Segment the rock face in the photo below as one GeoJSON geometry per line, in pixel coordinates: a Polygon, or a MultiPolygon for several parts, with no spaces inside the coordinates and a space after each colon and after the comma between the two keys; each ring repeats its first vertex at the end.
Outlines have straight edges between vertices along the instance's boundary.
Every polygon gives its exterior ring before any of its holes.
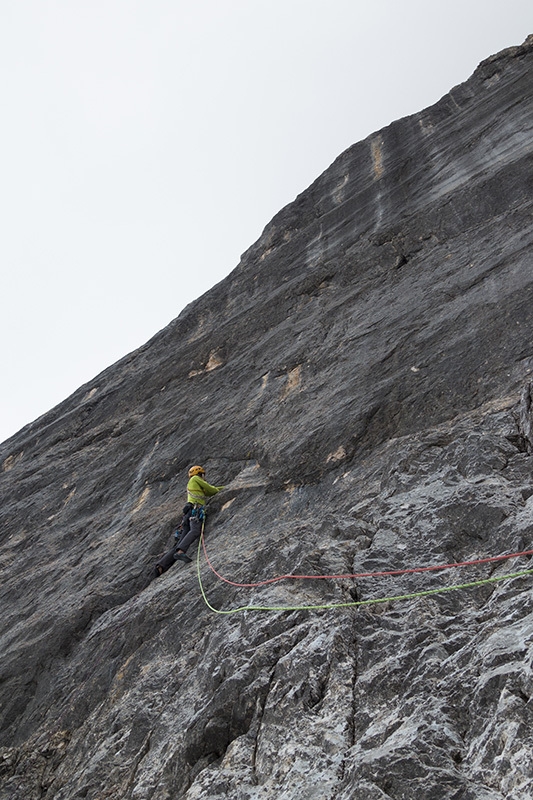
{"type": "Polygon", "coordinates": [[[313,185],[273,219],[233,273],[149,342],[0,446],[1,539],[0,800],[195,800],[201,798],[320,800],[529,800],[533,795],[533,576],[530,555],[486,562],[487,557],[533,550],[533,508],[531,374],[533,367],[533,37],[522,45],[491,57],[432,108],[393,124],[343,153],[313,185]],[[160,578],[151,581],[153,561],[168,547],[183,505],[187,468],[202,463],[211,482],[228,486],[211,501],[205,551],[197,565],[178,563],[160,578]],[[375,577],[346,576],[479,560],[467,566],[375,577]],[[267,581],[283,574],[338,577],[267,581]]]}

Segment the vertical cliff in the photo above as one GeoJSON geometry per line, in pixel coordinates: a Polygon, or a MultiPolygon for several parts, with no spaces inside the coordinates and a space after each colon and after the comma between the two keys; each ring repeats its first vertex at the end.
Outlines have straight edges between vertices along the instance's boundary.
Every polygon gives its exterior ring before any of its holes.
{"type": "Polygon", "coordinates": [[[0,603],[0,800],[169,800],[219,797],[354,800],[457,798],[464,800],[528,800],[533,792],[532,718],[533,548],[531,377],[533,366],[533,39],[485,60],[470,79],[430,108],[393,124],[344,152],[307,190],[275,217],[228,278],[194,303],[157,336],[0,446],[0,603]],[[201,462],[213,482],[228,487],[211,502],[205,553],[193,565],[177,564],[157,580],[150,580],[153,562],[169,544],[183,504],[187,468],[201,462]],[[271,580],[287,573],[311,578],[271,580]],[[429,572],[425,567],[467,563],[429,572]]]}

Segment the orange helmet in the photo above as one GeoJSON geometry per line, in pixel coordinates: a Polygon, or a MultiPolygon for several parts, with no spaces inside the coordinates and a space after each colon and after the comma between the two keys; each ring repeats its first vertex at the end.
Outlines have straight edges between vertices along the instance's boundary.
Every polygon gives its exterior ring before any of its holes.
{"type": "Polygon", "coordinates": [[[202,467],[197,465],[190,468],[188,473],[189,477],[190,478],[197,475],[205,475],[205,469],[202,467]]]}

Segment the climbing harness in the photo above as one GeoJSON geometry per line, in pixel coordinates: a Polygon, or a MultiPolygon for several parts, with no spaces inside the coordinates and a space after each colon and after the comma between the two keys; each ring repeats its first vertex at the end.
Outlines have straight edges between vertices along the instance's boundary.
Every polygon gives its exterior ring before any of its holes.
{"type": "Polygon", "coordinates": [[[206,516],[205,508],[201,503],[195,504],[190,516],[196,518],[201,521],[205,524],[205,520],[206,516]]]}
{"type": "Polygon", "coordinates": [[[223,615],[229,615],[247,611],[280,611],[325,610],[360,607],[412,599],[491,584],[507,580],[533,575],[533,569],[530,569],[484,579],[406,594],[348,602],[323,604],[293,605],[257,605],[249,604],[226,610],[215,608],[208,600],[201,577],[201,556],[202,548],[211,571],[221,580],[236,587],[245,588],[254,588],[283,580],[294,579],[303,580],[372,578],[433,571],[500,561],[506,559],[533,555],[533,550],[524,551],[468,561],[447,564],[388,571],[335,575],[285,575],[254,583],[236,583],[223,578],[213,567],[208,559],[203,532],[199,538],[196,563],[198,583],[203,600],[209,609],[215,613],[223,615]]]}

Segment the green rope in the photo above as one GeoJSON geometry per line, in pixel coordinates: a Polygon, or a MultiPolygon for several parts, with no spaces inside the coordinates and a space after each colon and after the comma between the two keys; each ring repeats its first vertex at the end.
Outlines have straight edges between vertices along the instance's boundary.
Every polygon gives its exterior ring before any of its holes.
{"type": "Polygon", "coordinates": [[[461,584],[454,585],[407,594],[365,600],[331,604],[267,606],[257,605],[246,605],[227,610],[217,609],[210,604],[205,592],[201,577],[200,563],[201,545],[200,537],[197,555],[197,575],[200,589],[204,602],[210,610],[217,614],[228,615],[246,611],[290,611],[313,610],[324,610],[359,607],[395,601],[399,601],[440,594],[446,592],[467,589],[533,574],[533,569],[522,571],[461,584]]]}

